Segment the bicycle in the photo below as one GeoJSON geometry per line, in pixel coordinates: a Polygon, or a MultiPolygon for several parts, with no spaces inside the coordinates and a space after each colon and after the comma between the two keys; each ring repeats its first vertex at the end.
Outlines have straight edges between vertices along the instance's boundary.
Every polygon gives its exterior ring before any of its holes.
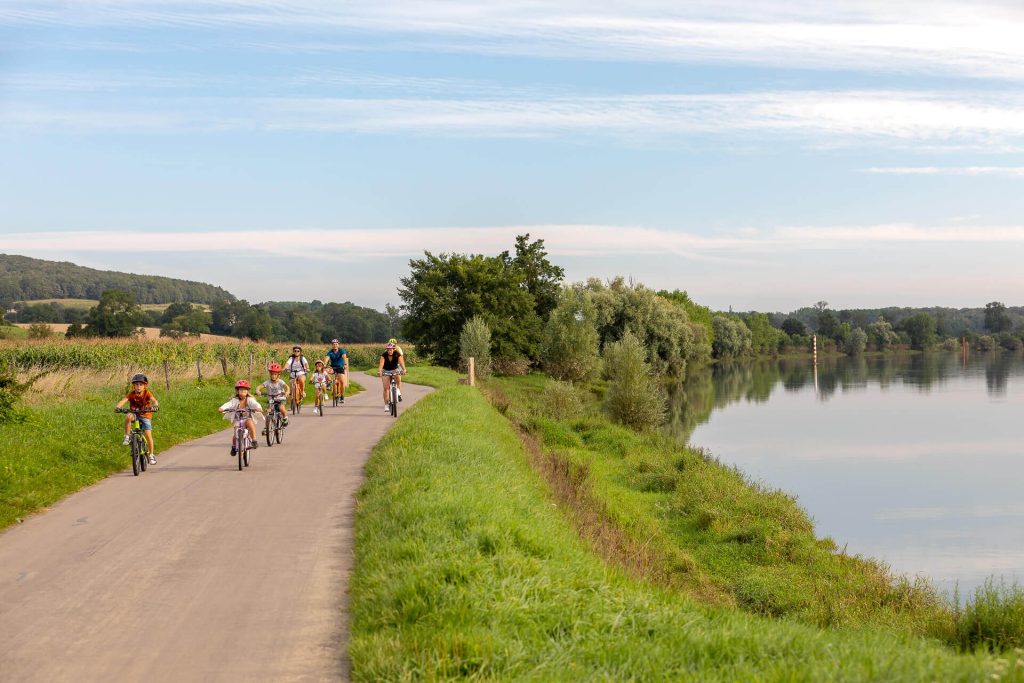
{"type": "Polygon", "coordinates": [[[301,398],[299,395],[298,390],[297,375],[293,374],[291,375],[290,386],[291,392],[289,402],[289,406],[293,415],[295,415],[301,412],[302,404],[301,398]]]}
{"type": "Polygon", "coordinates": [[[280,445],[283,441],[285,427],[283,421],[284,419],[280,412],[279,407],[283,401],[278,399],[272,399],[268,401],[268,413],[266,421],[266,425],[263,431],[268,447],[272,446],[275,441],[280,445]]]}
{"type": "Polygon", "coordinates": [[[403,374],[400,369],[391,371],[386,370],[381,373],[390,378],[389,391],[389,409],[391,417],[398,418],[398,401],[399,403],[397,382],[395,376],[403,374]]]}
{"type": "Polygon", "coordinates": [[[337,369],[333,369],[333,376],[330,390],[334,407],[336,407],[343,404],[344,399],[343,395],[344,391],[344,372],[337,369]]]}
{"type": "Polygon", "coordinates": [[[246,409],[235,409],[233,444],[236,453],[238,465],[238,470],[242,471],[244,467],[248,467],[250,463],[250,451],[253,445],[253,442],[245,422],[252,416],[252,410],[246,409]]]}
{"type": "MultiPolygon", "coordinates": [[[[129,441],[130,455],[132,462],[133,476],[139,476],[140,472],[145,472],[148,468],[148,447],[137,414],[129,408],[116,408],[115,412],[122,414],[131,414],[133,418],[129,435],[129,441]]],[[[158,408],[152,407],[146,412],[157,412],[158,408]]]]}
{"type": "Polygon", "coordinates": [[[316,393],[314,413],[322,417],[324,412],[325,397],[327,392],[327,387],[318,385],[316,387],[316,393]]]}

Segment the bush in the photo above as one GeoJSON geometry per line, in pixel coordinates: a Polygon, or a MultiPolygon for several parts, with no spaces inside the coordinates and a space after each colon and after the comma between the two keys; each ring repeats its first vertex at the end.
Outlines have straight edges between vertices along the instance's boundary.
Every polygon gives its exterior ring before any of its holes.
{"type": "Polygon", "coordinates": [[[520,357],[501,356],[491,360],[491,368],[494,374],[510,376],[515,376],[526,375],[530,370],[531,363],[528,358],[520,357]]]}
{"type": "Polygon", "coordinates": [[[714,330],[713,355],[717,358],[731,358],[750,354],[752,350],[752,335],[750,330],[743,322],[720,315],[711,320],[714,330]]]}
{"type": "Polygon", "coordinates": [[[661,423],[665,417],[667,398],[664,390],[656,381],[646,360],[646,351],[638,338],[628,331],[621,341],[610,344],[605,348],[605,368],[610,380],[605,400],[605,406],[613,420],[638,430],[654,427],[661,423]]]}
{"type": "Polygon", "coordinates": [[[556,379],[574,382],[586,382],[593,378],[600,364],[599,347],[599,338],[595,323],[595,309],[588,292],[564,287],[546,325],[542,345],[541,358],[547,372],[556,379]]]}
{"type": "Polygon", "coordinates": [[[580,389],[568,382],[558,381],[552,381],[545,386],[542,393],[542,401],[548,415],[552,418],[558,420],[571,420],[581,416],[584,409],[583,401],[580,395],[580,389]]]}
{"type": "Polygon", "coordinates": [[[460,334],[459,344],[460,352],[460,363],[463,369],[468,369],[470,358],[474,358],[476,377],[487,378],[491,372],[491,330],[481,316],[474,316],[465,323],[460,334]]]}
{"type": "Polygon", "coordinates": [[[994,350],[996,347],[996,341],[992,336],[986,335],[982,335],[977,338],[976,344],[977,350],[985,352],[994,350]]]}
{"type": "Polygon", "coordinates": [[[982,646],[991,651],[1000,651],[1024,647],[1024,589],[1017,583],[1008,584],[1002,579],[997,582],[990,578],[975,590],[974,598],[961,609],[958,598],[955,600],[956,636],[957,643],[962,650],[971,652],[982,646]]]}
{"type": "Polygon", "coordinates": [[[867,343],[867,334],[862,328],[856,328],[849,333],[844,344],[844,350],[847,355],[854,356],[860,355],[865,351],[867,343]]]}
{"type": "Polygon", "coordinates": [[[41,322],[35,322],[28,326],[28,336],[32,339],[46,339],[52,336],[53,332],[48,324],[41,322]]]}
{"type": "Polygon", "coordinates": [[[5,360],[0,359],[0,424],[19,421],[24,419],[17,407],[18,402],[31,386],[36,378],[25,382],[18,382],[14,366],[5,360]]]}

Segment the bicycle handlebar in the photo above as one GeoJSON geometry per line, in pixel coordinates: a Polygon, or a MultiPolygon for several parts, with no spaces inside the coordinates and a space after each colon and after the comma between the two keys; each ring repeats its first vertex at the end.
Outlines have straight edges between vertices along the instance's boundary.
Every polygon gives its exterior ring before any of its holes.
{"type": "Polygon", "coordinates": [[[155,407],[151,407],[137,411],[133,409],[123,407],[114,409],[115,413],[127,414],[132,413],[158,412],[160,408],[153,406],[155,407]]]}

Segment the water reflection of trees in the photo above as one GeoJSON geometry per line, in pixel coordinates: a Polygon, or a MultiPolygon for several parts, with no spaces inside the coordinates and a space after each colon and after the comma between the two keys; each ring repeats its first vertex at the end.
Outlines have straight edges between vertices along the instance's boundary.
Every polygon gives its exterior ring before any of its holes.
{"type": "MultiPolygon", "coordinates": [[[[871,383],[876,383],[884,390],[897,381],[924,391],[964,373],[959,356],[950,354],[924,354],[909,356],[843,358],[830,357],[819,360],[815,379],[815,368],[810,361],[789,359],[763,360],[714,365],[691,371],[684,382],[670,387],[667,430],[686,440],[697,426],[707,421],[714,410],[738,401],[767,402],[777,385],[787,392],[816,391],[818,400],[827,401],[838,391],[847,392],[866,390],[871,383]]],[[[1016,354],[996,353],[972,358],[973,375],[983,363],[988,393],[994,395],[1004,395],[1012,368],[1020,361],[1016,354]]]]}

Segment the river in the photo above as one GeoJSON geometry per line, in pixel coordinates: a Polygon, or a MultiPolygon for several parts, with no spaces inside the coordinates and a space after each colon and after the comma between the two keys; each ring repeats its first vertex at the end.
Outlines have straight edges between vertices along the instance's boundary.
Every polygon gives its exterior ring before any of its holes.
{"type": "Polygon", "coordinates": [[[822,359],[816,369],[809,360],[773,360],[717,366],[699,370],[671,390],[668,430],[767,485],[793,494],[815,520],[818,535],[831,537],[848,552],[878,558],[900,573],[926,576],[946,592],[958,584],[964,594],[992,575],[1024,581],[1024,357],[1019,353],[972,354],[965,364],[959,354],[822,359]]]}

